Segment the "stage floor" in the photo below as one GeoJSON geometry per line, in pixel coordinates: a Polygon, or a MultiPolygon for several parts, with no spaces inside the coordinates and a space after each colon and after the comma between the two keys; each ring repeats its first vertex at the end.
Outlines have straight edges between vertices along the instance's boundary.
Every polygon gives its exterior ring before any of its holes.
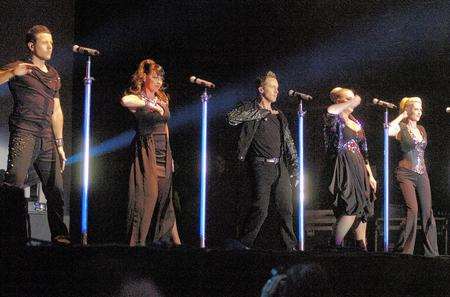
{"type": "Polygon", "coordinates": [[[3,272],[7,275],[2,281],[2,296],[150,296],[148,295],[123,295],[124,289],[131,284],[136,289],[152,286],[149,280],[162,292],[162,296],[259,296],[262,288],[271,275],[271,269],[275,267],[288,267],[298,264],[316,263],[326,271],[329,282],[338,296],[450,296],[450,257],[446,256],[431,258],[391,254],[325,250],[324,251],[287,253],[257,250],[241,251],[209,250],[182,247],[168,250],[162,250],[147,248],[132,248],[116,245],[60,248],[56,247],[27,247],[23,249],[7,250],[2,251],[3,272]]]}

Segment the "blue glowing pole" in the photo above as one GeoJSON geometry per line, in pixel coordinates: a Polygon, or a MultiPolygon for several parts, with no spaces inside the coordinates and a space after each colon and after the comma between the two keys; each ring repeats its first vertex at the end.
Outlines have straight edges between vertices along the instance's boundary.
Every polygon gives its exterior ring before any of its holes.
{"type": "Polygon", "coordinates": [[[89,161],[90,139],[90,117],[91,95],[91,87],[93,79],[91,76],[91,58],[89,55],[86,64],[86,74],[84,80],[85,87],[84,94],[84,104],[83,127],[83,156],[82,179],[81,211],[81,237],[82,235],[81,243],[83,246],[87,245],[88,214],[88,201],[89,179],[89,161]]]}
{"type": "Polygon", "coordinates": [[[297,191],[297,203],[299,208],[298,211],[298,218],[297,222],[298,224],[297,233],[298,246],[299,250],[304,251],[304,134],[303,136],[304,128],[304,118],[305,112],[303,111],[303,107],[302,100],[300,100],[298,114],[298,139],[299,149],[298,166],[299,170],[298,179],[298,183],[299,187],[297,191]]]}
{"type": "Polygon", "coordinates": [[[389,134],[388,109],[386,108],[384,115],[384,227],[383,225],[384,233],[384,251],[387,252],[389,251],[389,134]]]}
{"type": "Polygon", "coordinates": [[[206,193],[207,187],[206,183],[207,171],[207,128],[208,100],[210,97],[207,92],[206,87],[205,90],[201,97],[202,105],[202,115],[201,138],[201,153],[200,192],[200,247],[205,249],[206,245],[206,193]]]}

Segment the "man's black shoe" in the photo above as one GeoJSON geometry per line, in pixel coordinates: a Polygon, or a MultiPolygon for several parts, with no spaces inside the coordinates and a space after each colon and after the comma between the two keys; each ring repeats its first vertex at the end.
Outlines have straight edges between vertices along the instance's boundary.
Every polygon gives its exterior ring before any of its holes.
{"type": "Polygon", "coordinates": [[[245,245],[239,241],[234,239],[229,239],[225,240],[225,249],[228,250],[250,250],[250,247],[249,247],[245,245]]]}
{"type": "Polygon", "coordinates": [[[71,245],[71,241],[70,240],[67,236],[61,235],[57,236],[52,239],[52,244],[56,246],[69,246],[71,245]]]}

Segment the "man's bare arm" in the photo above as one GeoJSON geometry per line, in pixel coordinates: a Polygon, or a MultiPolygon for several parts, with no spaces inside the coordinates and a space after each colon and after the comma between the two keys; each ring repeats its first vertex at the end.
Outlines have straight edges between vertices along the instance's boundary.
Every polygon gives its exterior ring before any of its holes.
{"type": "Polygon", "coordinates": [[[7,66],[3,69],[0,70],[0,85],[5,83],[7,82],[15,76],[22,76],[31,72],[34,67],[38,67],[33,64],[27,63],[14,63],[12,64],[7,66]]]}
{"type": "Polygon", "coordinates": [[[54,108],[52,116],[52,127],[55,138],[61,165],[61,172],[64,171],[66,158],[65,155],[63,143],[63,124],[64,120],[59,98],[54,98],[54,108]]]}
{"type": "Polygon", "coordinates": [[[52,116],[52,127],[55,138],[56,139],[62,139],[63,137],[63,120],[64,120],[59,98],[54,98],[54,108],[52,116]]]}

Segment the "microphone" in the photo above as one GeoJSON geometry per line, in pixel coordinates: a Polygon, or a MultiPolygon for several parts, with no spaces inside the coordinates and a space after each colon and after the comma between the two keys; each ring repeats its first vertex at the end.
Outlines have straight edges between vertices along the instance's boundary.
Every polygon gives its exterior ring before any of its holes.
{"type": "Polygon", "coordinates": [[[98,50],[84,47],[81,47],[77,45],[74,45],[72,49],[73,52],[83,54],[92,56],[96,56],[100,55],[100,52],[98,50]]]}
{"type": "Polygon", "coordinates": [[[396,109],[398,107],[392,103],[386,102],[376,98],[374,98],[372,102],[373,104],[384,107],[392,109],[396,109]]]}
{"type": "Polygon", "coordinates": [[[446,109],[446,113],[450,113],[450,107],[447,107],[446,109]]]}
{"type": "Polygon", "coordinates": [[[203,86],[209,88],[215,88],[215,84],[211,82],[204,80],[194,76],[191,76],[190,78],[190,82],[195,84],[203,86]]]}
{"type": "Polygon", "coordinates": [[[307,94],[304,94],[293,90],[289,90],[288,93],[289,96],[292,97],[300,97],[300,99],[305,100],[307,100],[308,101],[313,99],[313,97],[307,94]]]}

